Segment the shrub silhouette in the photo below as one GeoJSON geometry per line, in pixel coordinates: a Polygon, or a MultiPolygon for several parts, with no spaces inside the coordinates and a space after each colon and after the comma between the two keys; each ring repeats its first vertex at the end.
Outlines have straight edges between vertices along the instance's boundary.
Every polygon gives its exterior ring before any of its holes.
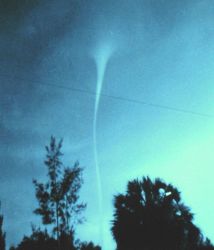
{"type": "Polygon", "coordinates": [[[79,249],[82,250],[101,250],[101,247],[97,246],[96,246],[91,242],[87,243],[83,243],[81,244],[79,249]]]}
{"type": "MultiPolygon", "coordinates": [[[[41,231],[40,229],[36,229],[33,226],[32,231],[33,231],[31,236],[30,237],[24,236],[24,237],[21,243],[16,247],[11,247],[10,250],[58,250],[58,241],[47,233],[47,231],[41,231]]],[[[76,246],[74,246],[74,242],[72,238],[68,235],[61,235],[61,239],[60,240],[61,244],[60,246],[60,250],[101,250],[100,246],[95,246],[92,242],[86,243],[88,242],[80,243],[76,246]],[[67,243],[70,242],[69,244],[67,243]]]]}
{"type": "Polygon", "coordinates": [[[48,235],[47,231],[43,232],[39,229],[33,229],[32,235],[30,237],[24,236],[24,237],[21,243],[15,248],[16,247],[11,247],[10,250],[58,250],[58,244],[57,240],[53,238],[48,235]]]}
{"type": "Polygon", "coordinates": [[[180,193],[177,189],[170,184],[166,184],[161,180],[156,178],[154,182],[148,177],[141,180],[136,179],[128,183],[126,194],[120,194],[115,197],[114,202],[115,210],[112,231],[115,240],[117,244],[117,250],[179,250],[214,249],[212,245],[207,243],[208,241],[204,242],[201,232],[193,223],[193,215],[188,207],[183,204],[181,200],[180,193]]]}
{"type": "MultiPolygon", "coordinates": [[[[25,235],[21,243],[15,248],[16,247],[11,247],[10,250],[58,250],[59,248],[58,241],[53,237],[49,236],[48,232],[46,231],[47,230],[43,231],[39,228],[37,229],[36,230],[34,226],[32,229],[32,235],[28,237],[26,236],[25,235]]],[[[61,242],[60,249],[63,250],[77,250],[74,246],[74,244],[72,236],[66,235],[61,235],[60,242],[61,242]]]]}
{"type": "Polygon", "coordinates": [[[4,231],[3,230],[3,215],[0,215],[0,250],[5,250],[5,239],[6,235],[4,231]]]}

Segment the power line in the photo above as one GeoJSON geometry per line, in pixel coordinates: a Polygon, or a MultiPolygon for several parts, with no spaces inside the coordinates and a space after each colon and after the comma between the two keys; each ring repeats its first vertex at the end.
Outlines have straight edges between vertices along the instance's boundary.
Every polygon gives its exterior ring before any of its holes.
{"type": "MultiPolygon", "coordinates": [[[[103,97],[109,98],[121,101],[143,105],[150,106],[156,108],[165,109],[177,112],[187,113],[192,115],[196,115],[206,117],[214,118],[214,115],[198,112],[190,110],[182,109],[160,104],[151,103],[143,101],[125,97],[120,96],[116,96],[103,93],[99,94],[103,97]]],[[[74,92],[80,92],[85,94],[89,94],[95,96],[97,95],[97,93],[90,91],[77,88],[70,87],[61,85],[53,84],[46,84],[46,83],[43,85],[47,85],[59,88],[70,90],[74,92]]]]}
{"type": "MultiPolygon", "coordinates": [[[[164,109],[176,112],[194,115],[204,117],[210,118],[214,118],[214,115],[195,111],[191,110],[178,108],[166,105],[164,105],[156,103],[147,102],[139,100],[132,98],[125,97],[121,96],[109,95],[110,94],[101,93],[100,95],[103,97],[110,98],[116,100],[127,102],[129,103],[133,103],[141,105],[148,106],[155,108],[164,109]]],[[[38,84],[42,86],[48,86],[57,88],[64,89],[74,92],[78,92],[84,94],[93,95],[91,96],[95,96],[99,95],[95,92],[88,90],[79,88],[71,87],[63,85],[48,83],[42,83],[31,79],[25,79],[20,77],[16,77],[16,79],[24,81],[27,81],[38,84]]],[[[0,77],[7,77],[12,78],[10,75],[0,73],[0,77]]]]}

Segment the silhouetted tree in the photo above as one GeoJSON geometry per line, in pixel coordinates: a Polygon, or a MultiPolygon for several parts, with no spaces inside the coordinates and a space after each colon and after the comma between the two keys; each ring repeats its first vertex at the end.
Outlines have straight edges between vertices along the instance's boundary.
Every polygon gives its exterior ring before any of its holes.
{"type": "MultiPolygon", "coordinates": [[[[24,235],[24,237],[20,244],[16,247],[11,247],[10,250],[58,250],[58,243],[56,239],[52,237],[50,237],[46,230],[41,232],[40,228],[36,229],[35,227],[32,227],[32,235],[28,237],[24,235]]],[[[79,243],[78,246],[71,245],[65,245],[67,241],[62,239],[62,245],[60,246],[62,250],[101,250],[100,246],[95,246],[92,242],[86,243],[87,242],[82,243],[79,243]]]]}
{"type": "Polygon", "coordinates": [[[88,242],[85,242],[81,244],[79,248],[79,250],[101,250],[101,247],[99,246],[95,246],[92,242],[86,243],[88,242]]]}
{"type": "Polygon", "coordinates": [[[72,168],[64,166],[61,160],[62,154],[61,150],[62,146],[62,140],[57,143],[54,137],[51,136],[50,145],[45,147],[47,152],[45,163],[48,171],[48,181],[45,183],[40,183],[35,180],[33,181],[35,186],[36,192],[36,196],[39,203],[39,207],[34,211],[37,214],[41,215],[44,224],[53,224],[53,232],[55,232],[57,236],[57,240],[63,239],[63,245],[65,242],[65,240],[71,242],[73,236],[74,230],[74,225],[83,221],[77,216],[85,209],[86,205],[82,203],[79,203],[79,191],[83,182],[82,175],[82,169],[79,165],[79,163],[75,163],[72,168]]]}
{"type": "Polygon", "coordinates": [[[207,238],[206,238],[204,242],[203,241],[197,250],[214,250],[214,246],[212,245],[210,240],[207,238]]]}
{"type": "Polygon", "coordinates": [[[169,184],[165,183],[159,179],[155,179],[154,183],[148,176],[140,181],[137,179],[129,182],[127,189],[126,194],[120,194],[115,197],[114,203],[115,209],[112,232],[117,244],[117,250],[196,250],[203,249],[202,247],[204,243],[200,230],[192,223],[193,215],[188,207],[183,204],[181,200],[180,193],[176,188],[169,184]]]}
{"type": "Polygon", "coordinates": [[[16,247],[11,247],[10,250],[58,250],[58,244],[57,240],[52,237],[50,237],[46,230],[44,232],[39,229],[32,228],[33,230],[32,234],[30,237],[24,236],[24,237],[21,243],[16,247]]]}
{"type": "MultiPolygon", "coordinates": [[[[3,215],[0,215],[0,250],[5,250],[5,245],[6,247],[5,243],[5,239],[6,235],[4,231],[3,230],[3,215]]],[[[1,208],[1,203],[0,206],[1,208]]]]}

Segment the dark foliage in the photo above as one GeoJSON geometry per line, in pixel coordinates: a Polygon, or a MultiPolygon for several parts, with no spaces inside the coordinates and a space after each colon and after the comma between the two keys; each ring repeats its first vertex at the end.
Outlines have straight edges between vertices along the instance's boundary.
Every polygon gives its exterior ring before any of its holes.
{"type": "Polygon", "coordinates": [[[79,250],[101,250],[101,247],[100,246],[96,246],[91,242],[87,243],[85,242],[81,244],[79,248],[79,250]]]}
{"type": "Polygon", "coordinates": [[[31,236],[29,237],[25,236],[20,244],[16,247],[11,247],[10,250],[60,250],[101,250],[100,246],[95,246],[92,242],[86,243],[87,242],[81,243],[80,242],[78,246],[74,246],[74,240],[72,235],[70,235],[62,234],[60,240],[61,245],[59,247],[58,242],[55,238],[51,237],[45,230],[44,232],[39,229],[35,229],[33,226],[33,231],[31,236]]]}
{"type": "MultiPolygon", "coordinates": [[[[59,248],[58,242],[55,238],[51,237],[45,230],[44,232],[39,229],[34,229],[33,227],[33,231],[31,236],[29,237],[25,236],[20,244],[15,248],[16,247],[11,247],[10,250],[58,250],[59,248]]],[[[61,240],[59,241],[62,242],[62,245],[60,245],[60,249],[63,250],[75,250],[73,243],[73,239],[72,236],[64,235],[63,235],[61,240]]]]}
{"type": "Polygon", "coordinates": [[[33,231],[32,235],[28,237],[26,236],[25,235],[21,243],[15,248],[16,247],[11,247],[11,249],[9,250],[58,250],[58,246],[57,242],[54,238],[50,237],[46,231],[44,232],[38,229],[39,230],[33,230],[33,231]]]}
{"type": "Polygon", "coordinates": [[[93,245],[93,243],[79,243],[79,246],[74,244],[74,225],[83,221],[77,216],[85,209],[86,205],[82,203],[79,203],[79,191],[83,182],[82,177],[82,169],[77,162],[72,168],[64,167],[61,160],[62,154],[61,150],[62,144],[62,139],[58,144],[53,136],[51,138],[50,145],[46,147],[47,154],[45,162],[48,172],[48,181],[45,183],[40,183],[35,180],[33,181],[36,189],[36,197],[40,206],[34,211],[37,214],[41,215],[42,219],[44,225],[49,224],[53,224],[53,236],[50,236],[47,231],[42,231],[32,226],[32,235],[28,237],[26,235],[17,247],[11,247],[10,250],[101,250],[101,248],[93,245]],[[57,237],[54,236],[56,232],[57,237]]]}
{"type": "Polygon", "coordinates": [[[182,203],[179,191],[170,184],[166,184],[158,178],[153,183],[149,177],[141,179],[143,181],[136,180],[129,182],[126,193],[117,195],[114,202],[115,209],[112,232],[117,244],[117,250],[198,250],[206,249],[214,250],[213,246],[208,241],[204,242],[203,238],[200,231],[193,223],[193,214],[191,213],[189,208],[182,203]]]}
{"type": "Polygon", "coordinates": [[[6,235],[4,231],[3,230],[3,215],[0,215],[0,250],[5,250],[5,239],[6,235]]]}
{"type": "Polygon", "coordinates": [[[39,207],[34,212],[42,216],[43,224],[53,224],[53,232],[57,234],[57,239],[65,237],[65,235],[73,234],[74,229],[74,225],[81,222],[81,219],[78,219],[78,215],[85,209],[86,205],[83,203],[79,203],[79,191],[83,182],[82,177],[82,169],[77,162],[72,168],[64,166],[61,160],[62,156],[63,155],[61,151],[62,145],[62,139],[58,144],[53,136],[51,138],[50,145],[46,147],[47,154],[45,162],[48,172],[48,181],[45,183],[40,183],[35,180],[34,181],[36,192],[36,197],[39,203],[39,207]]]}

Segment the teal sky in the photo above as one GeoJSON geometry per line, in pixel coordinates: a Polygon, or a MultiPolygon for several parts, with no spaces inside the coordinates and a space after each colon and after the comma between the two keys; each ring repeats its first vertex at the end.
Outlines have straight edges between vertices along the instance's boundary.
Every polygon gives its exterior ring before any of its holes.
{"type": "Polygon", "coordinates": [[[32,178],[45,179],[45,171],[43,161],[45,153],[44,147],[49,141],[51,135],[64,139],[65,165],[71,165],[77,160],[85,167],[84,176],[85,182],[82,188],[81,198],[89,204],[85,214],[87,221],[77,228],[77,236],[83,240],[92,240],[96,243],[100,243],[99,232],[98,204],[93,145],[93,127],[95,96],[72,90],[76,88],[95,93],[97,76],[96,67],[93,54],[98,45],[104,48],[114,46],[114,52],[109,59],[104,76],[102,94],[131,99],[167,107],[199,113],[183,112],[106,97],[101,95],[97,120],[97,141],[98,155],[103,191],[103,221],[106,229],[104,233],[104,250],[114,249],[114,244],[109,230],[113,213],[113,195],[124,192],[128,180],[146,175],[158,177],[177,186],[180,190],[185,203],[190,206],[195,216],[195,222],[214,243],[214,203],[213,196],[214,190],[213,179],[214,156],[213,152],[214,142],[214,83],[214,3],[210,0],[186,0],[174,1],[170,0],[84,1],[36,1],[32,4],[26,1],[2,1],[0,11],[2,21],[0,27],[0,153],[1,157],[0,172],[0,198],[4,215],[8,244],[19,242],[24,234],[29,234],[31,221],[38,225],[42,223],[32,212],[36,205],[32,182],[32,178]]]}

